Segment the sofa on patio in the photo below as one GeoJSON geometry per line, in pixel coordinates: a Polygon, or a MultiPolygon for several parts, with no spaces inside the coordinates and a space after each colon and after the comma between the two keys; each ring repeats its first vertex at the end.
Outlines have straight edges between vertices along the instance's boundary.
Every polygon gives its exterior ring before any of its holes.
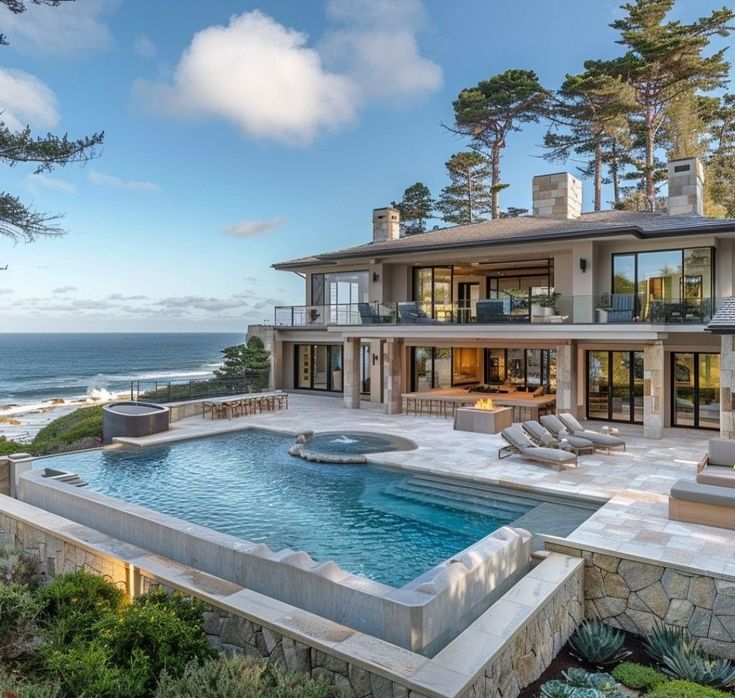
{"type": "Polygon", "coordinates": [[[720,439],[710,439],[708,453],[697,465],[696,481],[680,480],[671,489],[669,497],[669,519],[735,530],[735,441],[720,439]]]}

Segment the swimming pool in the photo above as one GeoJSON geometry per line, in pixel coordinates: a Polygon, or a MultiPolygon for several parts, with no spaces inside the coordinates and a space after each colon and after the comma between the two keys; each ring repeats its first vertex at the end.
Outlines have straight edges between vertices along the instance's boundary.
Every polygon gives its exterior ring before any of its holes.
{"type": "MultiPolygon", "coordinates": [[[[476,489],[426,476],[414,476],[373,466],[312,463],[286,453],[294,437],[250,430],[155,447],[90,451],[41,459],[35,465],[76,472],[89,483],[89,489],[251,541],[266,543],[271,549],[291,548],[308,552],[317,561],[333,560],[342,568],[397,588],[506,524],[550,518],[542,508],[559,506],[525,496],[476,489]]],[[[565,521],[587,518],[592,510],[565,506],[562,513],[565,521]]]]}

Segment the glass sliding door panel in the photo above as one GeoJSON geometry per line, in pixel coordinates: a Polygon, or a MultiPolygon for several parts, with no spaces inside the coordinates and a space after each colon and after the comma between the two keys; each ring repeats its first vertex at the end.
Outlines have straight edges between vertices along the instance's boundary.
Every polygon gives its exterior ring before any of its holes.
{"type": "Polygon", "coordinates": [[[370,394],[371,390],[371,348],[369,344],[361,344],[360,359],[360,378],[361,376],[360,390],[361,394],[370,394]]]}
{"type": "Polygon", "coordinates": [[[452,271],[451,267],[434,267],[433,294],[433,314],[426,313],[440,320],[451,321],[453,316],[452,295],[452,271]]]}
{"type": "Polygon", "coordinates": [[[691,353],[672,353],[673,373],[674,425],[696,427],[695,417],[696,387],[695,364],[695,355],[691,353]]]}
{"type": "Polygon", "coordinates": [[[413,391],[426,391],[432,389],[432,360],[431,347],[415,347],[413,351],[414,360],[413,391]]]}
{"type": "Polygon", "coordinates": [[[312,387],[319,390],[328,390],[328,372],[329,368],[328,353],[328,345],[313,345],[313,371],[312,376],[313,380],[312,387]]]}
{"type": "Polygon", "coordinates": [[[452,385],[467,385],[481,382],[481,363],[479,358],[480,350],[473,348],[456,348],[452,350],[453,366],[452,385]]]}
{"type": "Polygon", "coordinates": [[[524,349],[508,349],[507,353],[506,376],[507,382],[513,385],[525,385],[524,353],[524,349]]]}
{"type": "Polygon", "coordinates": [[[429,267],[424,268],[418,268],[414,269],[414,301],[418,303],[420,309],[426,316],[430,317],[432,312],[433,295],[432,286],[433,270],[429,267]]]}
{"type": "Polygon", "coordinates": [[[609,355],[607,351],[587,351],[588,370],[587,381],[587,412],[589,418],[604,419],[609,419],[609,398],[610,392],[609,369],[609,355]]]}
{"type": "Polygon", "coordinates": [[[546,350],[546,356],[544,364],[544,384],[547,388],[548,392],[552,393],[556,393],[557,387],[557,355],[556,350],[546,350]]]}
{"type": "Polygon", "coordinates": [[[527,386],[535,389],[542,385],[542,350],[534,349],[526,350],[526,382],[527,386]]]}
{"type": "Polygon", "coordinates": [[[711,353],[699,353],[698,358],[698,388],[697,392],[698,402],[698,428],[720,429],[720,355],[711,353]]]}
{"type": "Polygon", "coordinates": [[[692,321],[707,321],[714,310],[712,300],[712,283],[713,279],[712,268],[712,248],[693,248],[684,250],[684,272],[682,293],[685,306],[685,319],[692,321]]]}
{"type": "Polygon", "coordinates": [[[611,393],[611,410],[610,419],[618,421],[631,421],[631,352],[611,352],[611,358],[610,375],[612,379],[610,391],[611,393]]]}
{"type": "Polygon", "coordinates": [[[434,377],[433,388],[450,388],[452,384],[452,353],[450,348],[434,348],[434,377]]]}
{"type": "Polygon", "coordinates": [[[669,321],[681,318],[681,294],[683,255],[682,250],[647,252],[638,254],[638,288],[641,318],[645,320],[651,318],[669,321]]]}
{"type": "Polygon", "coordinates": [[[506,382],[505,359],[505,350],[501,349],[488,349],[487,352],[487,374],[486,379],[489,384],[502,384],[506,382]]]}
{"type": "Polygon", "coordinates": [[[297,365],[296,388],[311,389],[312,364],[311,345],[302,345],[296,345],[297,357],[297,365]]]}
{"type": "Polygon", "coordinates": [[[643,423],[644,413],[644,356],[643,352],[633,352],[632,371],[633,369],[632,382],[632,396],[634,412],[633,413],[633,421],[643,423]]]}
{"type": "Polygon", "coordinates": [[[330,371],[329,378],[330,382],[329,389],[336,392],[341,392],[343,388],[342,351],[342,346],[338,345],[334,345],[329,347],[328,348],[328,352],[330,371]]]}
{"type": "Polygon", "coordinates": [[[635,281],[635,269],[636,265],[635,258],[635,254],[618,254],[613,256],[613,293],[620,294],[628,294],[636,292],[635,281]]]}

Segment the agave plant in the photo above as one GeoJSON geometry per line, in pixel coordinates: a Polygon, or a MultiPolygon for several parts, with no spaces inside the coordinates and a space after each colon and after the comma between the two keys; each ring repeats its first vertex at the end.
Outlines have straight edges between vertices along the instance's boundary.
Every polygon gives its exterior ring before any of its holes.
{"type": "Polygon", "coordinates": [[[572,668],[563,674],[564,680],[555,680],[547,682],[541,686],[541,697],[546,698],[623,698],[614,679],[610,674],[600,673],[591,673],[579,668],[572,668]]]}
{"type": "Polygon", "coordinates": [[[645,649],[650,658],[659,664],[664,665],[664,655],[672,648],[681,646],[685,644],[699,644],[690,634],[686,628],[674,626],[668,626],[657,620],[652,631],[645,641],[645,649]]]}
{"type": "Polygon", "coordinates": [[[670,647],[663,655],[664,671],[675,677],[716,688],[732,687],[735,683],[735,665],[729,660],[709,656],[702,649],[698,642],[684,642],[670,647]]]}
{"type": "Polygon", "coordinates": [[[572,654],[577,658],[597,666],[603,666],[619,662],[631,654],[623,648],[624,636],[623,632],[604,623],[598,619],[584,620],[569,640],[569,646],[572,654]]]}

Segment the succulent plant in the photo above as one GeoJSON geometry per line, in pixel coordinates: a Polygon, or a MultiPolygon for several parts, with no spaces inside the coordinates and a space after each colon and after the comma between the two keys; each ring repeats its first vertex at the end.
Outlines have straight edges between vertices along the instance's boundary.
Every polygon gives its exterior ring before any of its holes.
{"type": "Polygon", "coordinates": [[[697,643],[686,628],[674,626],[668,626],[657,620],[652,631],[645,640],[645,649],[650,658],[659,664],[664,665],[664,656],[671,648],[680,646],[686,643],[697,643]]]}
{"type": "Polygon", "coordinates": [[[622,695],[614,678],[607,673],[591,673],[579,668],[572,668],[563,674],[564,680],[553,680],[542,685],[540,695],[544,698],[622,698],[622,695]]]}
{"type": "Polygon", "coordinates": [[[604,623],[598,619],[584,620],[569,640],[569,646],[572,654],[579,659],[597,666],[603,666],[619,662],[631,654],[623,648],[624,636],[623,632],[604,623]]]}
{"type": "Polygon", "coordinates": [[[729,660],[709,656],[702,649],[698,642],[684,642],[670,647],[663,655],[664,671],[673,676],[700,684],[718,688],[732,687],[735,683],[735,665],[729,660]]]}

